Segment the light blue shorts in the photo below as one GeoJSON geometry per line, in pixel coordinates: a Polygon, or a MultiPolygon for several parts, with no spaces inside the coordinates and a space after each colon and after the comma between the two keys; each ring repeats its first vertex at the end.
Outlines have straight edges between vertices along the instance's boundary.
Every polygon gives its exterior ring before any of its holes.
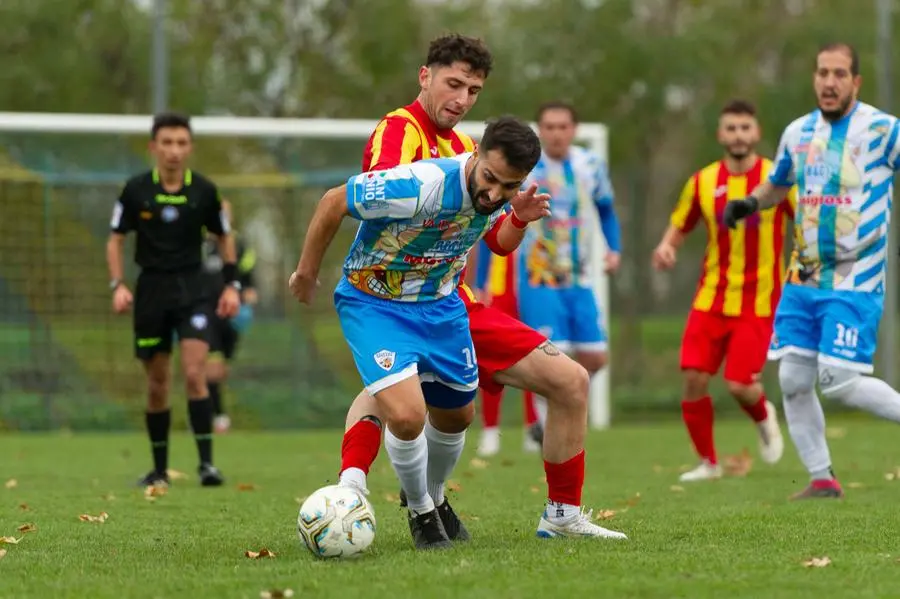
{"type": "Polygon", "coordinates": [[[787,354],[816,357],[820,363],[843,367],[865,374],[873,372],[873,360],[877,346],[878,329],[883,312],[884,296],[880,294],[840,290],[825,290],[794,284],[786,284],[775,314],[774,332],[769,352],[769,359],[776,360],[787,354]]]}
{"type": "Polygon", "coordinates": [[[424,302],[402,302],[377,298],[358,291],[343,278],[334,291],[334,300],[343,333],[349,345],[358,371],[368,392],[373,395],[418,373],[427,404],[438,408],[451,409],[465,406],[474,399],[478,385],[478,369],[465,306],[457,293],[439,300],[424,302]]]}
{"type": "Polygon", "coordinates": [[[602,323],[600,311],[592,289],[585,287],[555,288],[545,287],[534,287],[523,282],[519,287],[519,306],[520,316],[523,322],[546,336],[563,351],[604,351],[607,346],[608,337],[602,323]]]}

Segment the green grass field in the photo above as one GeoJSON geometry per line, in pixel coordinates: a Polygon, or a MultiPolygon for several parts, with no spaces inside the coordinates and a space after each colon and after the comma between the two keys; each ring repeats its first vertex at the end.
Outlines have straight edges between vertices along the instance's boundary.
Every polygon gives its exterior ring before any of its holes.
{"type": "MultiPolygon", "coordinates": [[[[900,551],[896,543],[898,481],[885,480],[900,462],[894,426],[861,418],[833,420],[829,428],[835,465],[849,495],[844,501],[789,503],[786,496],[802,487],[806,479],[790,444],[781,463],[771,468],[755,461],[748,475],[704,484],[678,485],[678,471],[694,461],[679,421],[590,433],[585,502],[597,510],[616,510],[606,525],[629,533],[629,542],[539,540],[533,536],[545,490],[540,459],[520,453],[521,434],[509,429],[502,454],[484,464],[474,460],[474,433],[455,475],[452,499],[473,533],[473,542],[442,553],[420,554],[412,549],[404,516],[396,505],[396,482],[382,451],[371,477],[372,498],[378,521],[378,536],[370,554],[357,561],[318,561],[303,548],[294,531],[298,499],[334,479],[340,436],[335,432],[233,434],[217,441],[216,460],[230,480],[224,489],[200,489],[193,475],[195,455],[191,440],[181,432],[173,438],[172,467],[190,475],[151,503],[131,483],[148,468],[148,444],[140,434],[81,435],[9,434],[0,437],[0,486],[0,509],[0,535],[20,538],[0,560],[0,597],[81,598],[259,597],[262,590],[291,588],[295,597],[680,597],[896,597],[900,551]],[[827,556],[833,561],[825,568],[804,568],[803,560],[827,556]],[[272,550],[277,557],[251,561],[244,551],[272,550]],[[105,523],[81,522],[78,515],[108,513],[105,523]],[[37,531],[21,533],[16,528],[31,522],[37,531]]],[[[723,421],[717,429],[721,455],[736,454],[747,447],[755,457],[755,435],[747,421],[723,421]]]]}

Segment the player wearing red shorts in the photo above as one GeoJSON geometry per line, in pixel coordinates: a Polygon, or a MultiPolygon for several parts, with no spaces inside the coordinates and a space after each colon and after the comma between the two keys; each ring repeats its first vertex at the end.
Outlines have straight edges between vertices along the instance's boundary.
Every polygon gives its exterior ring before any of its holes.
{"type": "MultiPolygon", "coordinates": [[[[469,252],[469,263],[475,265],[475,274],[467,283],[473,286],[478,296],[489,306],[519,320],[518,303],[516,289],[518,284],[516,274],[516,263],[519,258],[516,251],[504,257],[491,252],[483,241],[469,252]]],[[[504,393],[503,387],[498,385],[483,385],[481,391],[481,412],[482,426],[477,453],[483,457],[489,457],[499,453],[501,438],[499,426],[501,405],[504,393]]],[[[538,420],[535,403],[531,393],[523,393],[523,412],[526,431],[523,440],[523,448],[527,453],[540,451],[540,442],[543,432],[538,420]]]]}
{"type": "MultiPolygon", "coordinates": [[[[547,506],[538,524],[537,535],[544,538],[564,536],[626,538],[624,534],[597,526],[580,506],[585,464],[584,437],[586,431],[589,378],[585,369],[556,349],[545,337],[512,318],[477,301],[469,286],[461,284],[458,292],[467,306],[481,386],[513,385],[548,397],[548,424],[545,431],[543,455],[548,488],[547,506]]],[[[481,41],[455,34],[432,40],[425,65],[419,71],[420,94],[414,103],[387,115],[377,126],[364,152],[364,170],[376,170],[434,157],[451,156],[473,149],[474,143],[468,136],[453,130],[476,101],[491,68],[491,54],[481,41]]],[[[408,459],[428,459],[428,487],[444,529],[451,540],[468,540],[468,533],[444,497],[444,484],[463,451],[466,430],[474,418],[474,403],[457,410],[430,409],[425,427],[427,450],[426,456],[411,455],[408,459]]],[[[342,448],[341,485],[350,485],[366,492],[366,476],[378,453],[381,440],[381,411],[391,409],[363,391],[358,395],[348,413],[342,448]]],[[[521,227],[512,214],[496,226],[512,223],[521,227]]]]}
{"type": "Polygon", "coordinates": [[[776,463],[783,454],[783,442],[774,406],[766,398],[759,377],[764,365],[772,333],[773,315],[780,297],[784,270],[784,240],[788,221],[793,219],[796,202],[795,191],[775,209],[758,213],[730,231],[722,220],[725,202],[743,198],[767,177],[772,163],[754,152],[761,134],[753,104],[736,99],[724,107],[719,117],[718,140],[725,150],[724,158],[696,172],[685,185],[664,237],[653,253],[653,266],[660,270],[673,268],[677,250],[688,233],[702,220],[706,227],[708,238],[703,269],[682,341],[681,366],[684,376],[683,419],[701,463],[695,468],[681,475],[681,481],[694,481],[720,478],[722,472],[717,460],[713,432],[713,405],[707,389],[710,377],[716,374],[724,360],[724,378],[731,394],[757,426],[761,458],[768,463],[776,463]]]}

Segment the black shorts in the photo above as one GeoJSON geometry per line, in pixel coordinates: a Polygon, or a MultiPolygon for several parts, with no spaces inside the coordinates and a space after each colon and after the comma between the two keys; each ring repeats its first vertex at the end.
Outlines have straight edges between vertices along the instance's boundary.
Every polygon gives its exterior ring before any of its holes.
{"type": "Polygon", "coordinates": [[[195,339],[209,343],[209,324],[214,315],[202,277],[199,271],[184,273],[142,272],[138,279],[134,297],[135,356],[142,360],[148,360],[158,353],[171,353],[175,334],[180,340],[195,339]]]}
{"type": "Polygon", "coordinates": [[[239,333],[233,328],[229,319],[224,319],[215,315],[215,307],[211,307],[211,321],[209,329],[209,338],[210,352],[211,356],[215,354],[223,356],[227,360],[231,360],[235,353],[239,339],[239,333]]]}

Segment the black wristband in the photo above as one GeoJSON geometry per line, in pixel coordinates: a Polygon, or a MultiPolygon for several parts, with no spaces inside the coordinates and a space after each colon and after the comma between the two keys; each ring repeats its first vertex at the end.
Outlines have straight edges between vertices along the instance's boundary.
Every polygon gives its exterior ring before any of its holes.
{"type": "Polygon", "coordinates": [[[759,200],[755,197],[751,195],[749,195],[746,199],[746,201],[750,203],[751,208],[753,212],[757,211],[759,207],[759,200]]]}
{"type": "Polygon", "coordinates": [[[232,263],[225,263],[222,268],[222,272],[224,279],[226,285],[231,283],[237,280],[237,268],[236,264],[232,263]]]}

